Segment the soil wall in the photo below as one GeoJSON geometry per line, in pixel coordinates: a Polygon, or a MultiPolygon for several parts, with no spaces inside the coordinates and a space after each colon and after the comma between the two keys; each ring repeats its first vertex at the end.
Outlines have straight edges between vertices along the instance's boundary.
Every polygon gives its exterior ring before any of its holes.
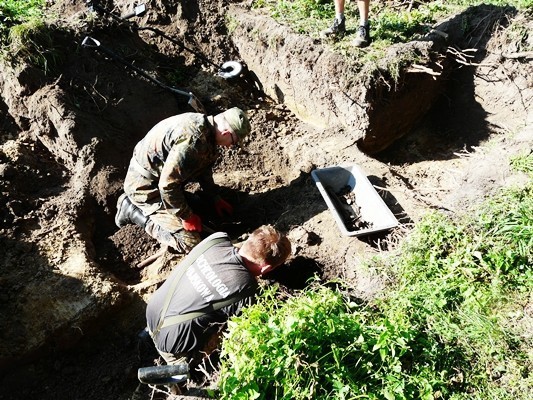
{"type": "Polygon", "coordinates": [[[231,37],[248,67],[257,75],[266,93],[275,100],[286,105],[298,118],[318,128],[343,131],[367,153],[375,153],[384,149],[397,139],[408,133],[433,104],[441,93],[442,83],[450,69],[448,63],[442,62],[446,57],[442,54],[442,36],[430,34],[422,41],[390,47],[378,64],[364,66],[357,60],[332,51],[327,45],[309,36],[294,33],[286,26],[280,25],[269,17],[253,11],[247,11],[236,5],[229,9],[231,17],[237,21],[231,37]],[[388,70],[396,68],[401,60],[419,58],[427,67],[418,69],[400,70],[400,77],[392,77],[388,70]],[[438,68],[432,59],[440,59],[438,68]]]}

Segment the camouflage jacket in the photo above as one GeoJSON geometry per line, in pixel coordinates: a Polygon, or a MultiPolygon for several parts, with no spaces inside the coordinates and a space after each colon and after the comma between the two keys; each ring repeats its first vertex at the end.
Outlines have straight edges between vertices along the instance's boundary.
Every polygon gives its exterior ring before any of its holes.
{"type": "Polygon", "coordinates": [[[156,124],[135,147],[131,164],[136,164],[137,170],[146,178],[152,176],[154,185],[153,189],[158,190],[163,207],[182,218],[188,218],[192,212],[184,199],[183,185],[190,181],[197,181],[205,192],[214,195],[217,187],[214,183],[212,175],[212,167],[218,156],[214,135],[215,131],[207,116],[199,113],[185,113],[170,117],[156,124]]]}

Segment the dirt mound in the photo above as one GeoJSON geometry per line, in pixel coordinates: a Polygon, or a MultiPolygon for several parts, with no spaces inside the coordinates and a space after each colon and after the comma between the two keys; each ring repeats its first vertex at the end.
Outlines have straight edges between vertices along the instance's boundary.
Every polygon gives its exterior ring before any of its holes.
{"type": "MultiPolygon", "coordinates": [[[[262,223],[271,223],[288,232],[294,246],[293,259],[273,278],[290,290],[302,288],[310,275],[345,280],[362,299],[370,299],[386,287],[383,277],[360,266],[367,255],[387,250],[428,208],[457,212],[483,199],[499,187],[525,179],[509,170],[508,158],[532,147],[532,67],[527,54],[518,54],[506,25],[514,20],[531,21],[509,9],[479,7],[440,25],[438,30],[448,32],[449,44],[433,36],[404,48],[394,47],[388,54],[393,58],[414,50],[427,61],[404,74],[396,86],[381,68],[371,73],[333,53],[328,45],[296,34],[240,2],[150,2],[147,13],[131,23],[90,11],[82,0],[55,4],[61,17],[54,38],[59,63],[46,73],[30,65],[4,66],[0,75],[0,199],[5,206],[0,211],[0,247],[4,256],[0,264],[1,310],[0,370],[4,371],[2,398],[81,398],[129,399],[137,386],[136,369],[156,358],[150,348],[140,360],[137,334],[144,326],[145,300],[180,258],[170,257],[162,264],[139,268],[139,263],[159,250],[158,244],[133,225],[118,230],[114,224],[115,205],[134,146],[155,123],[168,116],[192,110],[186,96],[180,96],[144,78],[105,52],[81,46],[87,36],[93,37],[114,54],[169,85],[196,94],[210,115],[235,105],[247,110],[254,130],[242,149],[224,151],[215,171],[215,181],[225,189],[223,194],[235,207],[235,218],[226,220],[214,219],[208,222],[237,240],[262,223]],[[359,164],[402,225],[393,230],[360,238],[343,237],[309,173],[317,167],[359,164]],[[241,60],[251,74],[230,82],[219,76],[216,67],[229,60],[241,60]],[[475,28],[460,38],[454,24],[468,17],[475,28]],[[151,26],[178,40],[178,45],[138,26],[151,26]],[[239,22],[230,34],[223,22],[226,14],[239,22]],[[435,71],[437,63],[443,67],[437,80],[425,68],[435,71]],[[469,48],[476,48],[475,57],[462,61],[469,48]]],[[[131,11],[129,1],[99,3],[118,16],[131,11]]]]}

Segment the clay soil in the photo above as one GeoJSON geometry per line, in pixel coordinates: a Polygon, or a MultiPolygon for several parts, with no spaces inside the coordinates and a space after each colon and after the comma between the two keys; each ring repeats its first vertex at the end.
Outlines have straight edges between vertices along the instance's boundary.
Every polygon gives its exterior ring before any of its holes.
{"type": "MultiPolygon", "coordinates": [[[[504,26],[484,30],[484,50],[466,63],[454,63],[434,102],[414,126],[382,151],[369,155],[362,151],[346,127],[313,125],[289,105],[259,86],[262,76],[224,81],[213,66],[229,60],[244,60],[223,22],[229,5],[243,15],[250,12],[246,3],[202,0],[197,2],[149,1],[149,12],[137,22],[156,27],[189,47],[194,53],[148,31],[140,31],[100,14],[90,14],[84,1],[56,2],[55,9],[61,17],[53,44],[61,55],[56,67],[46,74],[29,64],[3,69],[0,80],[2,99],[0,103],[0,255],[0,354],[0,399],[119,399],[163,397],[167,395],[137,382],[137,369],[159,362],[149,341],[140,340],[146,300],[181,257],[167,254],[154,263],[142,267],[138,264],[159,250],[159,245],[135,225],[118,229],[114,223],[115,207],[133,147],[155,123],[168,116],[192,110],[185,96],[176,95],[142,77],[96,49],[80,46],[88,34],[140,67],[195,94],[211,115],[236,105],[248,111],[253,129],[242,148],[222,150],[213,174],[225,198],[236,207],[233,217],[222,219],[203,209],[204,221],[215,230],[226,231],[237,242],[259,225],[269,223],[286,232],[294,245],[291,260],[265,283],[278,284],[287,293],[304,288],[309,277],[343,280],[362,301],[368,301],[387,288],[386,275],[363,267],[366,257],[390,251],[426,212],[435,210],[453,215],[462,213],[505,186],[523,183],[526,177],[509,170],[509,157],[530,153],[533,140],[533,71],[530,55],[513,56],[504,26]],[[396,228],[360,237],[343,236],[311,176],[312,170],[333,166],[348,166],[356,164],[363,170],[399,223],[396,228]]],[[[126,1],[100,3],[120,16],[132,7],[126,1]]],[[[194,387],[211,384],[217,371],[198,373],[194,387]]],[[[511,16],[533,28],[532,18],[515,13],[511,16]]],[[[254,18],[269,20],[269,16],[256,13],[254,18]]],[[[279,70],[281,77],[292,72],[279,70]]]]}

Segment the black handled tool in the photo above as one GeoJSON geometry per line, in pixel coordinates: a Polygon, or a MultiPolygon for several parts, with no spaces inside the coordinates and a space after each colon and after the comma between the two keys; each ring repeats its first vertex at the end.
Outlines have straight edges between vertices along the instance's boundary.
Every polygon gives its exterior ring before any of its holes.
{"type": "Polygon", "coordinates": [[[122,16],[117,15],[101,6],[97,0],[86,0],[87,5],[91,10],[95,10],[105,14],[118,21],[124,22],[128,23],[131,28],[138,31],[147,30],[152,32],[168,40],[183,49],[195,55],[205,62],[218,69],[218,75],[227,80],[234,78],[239,77],[243,69],[243,65],[236,61],[228,61],[219,66],[201,54],[187,47],[182,43],[166,34],[162,31],[156,28],[144,26],[137,26],[126,20],[134,16],[140,16],[146,12],[146,8],[144,4],[137,6],[132,13],[122,16]]]}
{"type": "Polygon", "coordinates": [[[141,383],[161,385],[177,383],[186,381],[188,378],[189,368],[188,364],[179,364],[175,365],[164,365],[138,368],[138,378],[141,383]]]}
{"type": "Polygon", "coordinates": [[[150,76],[148,73],[137,67],[109,49],[101,45],[99,41],[87,35],[82,42],[82,46],[96,49],[102,52],[111,58],[130,68],[143,77],[153,83],[176,94],[187,96],[189,99],[188,103],[195,111],[206,114],[205,108],[193,93],[184,91],[167,85],[150,76]]]}

